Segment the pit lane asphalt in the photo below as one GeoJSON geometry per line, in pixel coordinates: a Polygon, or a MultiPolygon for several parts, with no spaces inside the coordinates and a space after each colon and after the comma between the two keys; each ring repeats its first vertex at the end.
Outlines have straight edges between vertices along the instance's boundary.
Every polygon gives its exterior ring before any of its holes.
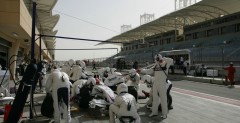
{"type": "MultiPolygon", "coordinates": [[[[236,123],[240,122],[240,107],[238,106],[215,100],[202,98],[197,95],[185,94],[178,91],[175,89],[180,89],[212,95],[215,95],[219,97],[223,97],[227,99],[233,99],[239,101],[240,99],[239,95],[240,89],[238,85],[234,88],[229,88],[223,85],[219,85],[206,83],[198,82],[183,80],[178,80],[174,79],[176,80],[171,80],[173,84],[172,96],[173,98],[173,108],[175,109],[169,111],[168,118],[163,121],[159,116],[152,118],[147,117],[151,112],[150,110],[146,109],[145,104],[148,99],[140,99],[138,103],[139,108],[138,111],[141,117],[143,123],[196,123],[200,122],[217,123],[226,123],[224,122],[232,123],[236,123]]],[[[86,110],[82,109],[76,110],[75,108],[71,113],[73,119],[71,123],[108,123],[108,116],[102,116],[95,111],[91,109],[86,110]]],[[[22,120],[23,122],[40,123],[47,123],[51,120],[45,117],[42,117],[40,113],[40,105],[36,104],[35,109],[38,116],[31,120],[28,119],[29,113],[29,107],[25,106],[22,120]]],[[[41,104],[41,102],[46,94],[34,94],[35,101],[41,104]]],[[[145,85],[141,84],[139,92],[143,89],[146,90],[150,90],[145,85]]],[[[0,122],[4,119],[0,118],[0,122]]]]}

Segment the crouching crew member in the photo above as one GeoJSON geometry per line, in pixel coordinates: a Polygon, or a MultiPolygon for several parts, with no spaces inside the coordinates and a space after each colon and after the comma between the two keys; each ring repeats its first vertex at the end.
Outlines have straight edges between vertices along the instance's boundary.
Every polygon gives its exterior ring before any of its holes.
{"type": "Polygon", "coordinates": [[[114,103],[110,105],[109,111],[110,123],[115,123],[115,115],[120,118],[123,117],[131,117],[135,119],[135,123],[141,123],[141,120],[138,113],[137,112],[137,107],[135,98],[130,94],[128,92],[128,88],[126,84],[124,83],[122,83],[117,86],[117,92],[118,96],[115,99],[114,103]]]}

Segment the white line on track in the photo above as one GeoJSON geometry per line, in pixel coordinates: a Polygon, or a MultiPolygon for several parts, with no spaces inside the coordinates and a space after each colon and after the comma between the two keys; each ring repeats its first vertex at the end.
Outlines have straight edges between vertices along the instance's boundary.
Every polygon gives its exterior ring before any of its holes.
{"type": "MultiPolygon", "coordinates": [[[[198,98],[203,99],[210,101],[217,102],[217,103],[226,104],[232,106],[236,106],[234,107],[240,108],[240,106],[232,104],[225,102],[221,102],[213,99],[203,98],[205,97],[200,97],[195,95],[189,94],[187,94],[183,92],[179,92],[175,90],[170,91],[176,93],[181,94],[182,94],[198,98]]],[[[240,102],[240,100],[237,100],[223,97],[212,95],[204,93],[196,92],[197,91],[193,91],[177,88],[173,87],[176,89],[177,89],[185,91],[199,94],[203,95],[212,96],[210,97],[220,98],[225,100],[229,100],[235,102],[240,102]]]]}

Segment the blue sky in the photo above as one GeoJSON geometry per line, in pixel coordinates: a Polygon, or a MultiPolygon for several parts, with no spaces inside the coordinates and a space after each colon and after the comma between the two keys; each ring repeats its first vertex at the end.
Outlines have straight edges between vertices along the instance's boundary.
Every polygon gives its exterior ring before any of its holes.
{"type": "MultiPolygon", "coordinates": [[[[132,25],[132,29],[140,26],[140,15],[143,15],[145,13],[154,14],[156,19],[164,15],[174,11],[174,0],[59,0],[53,9],[53,14],[60,14],[60,19],[55,28],[58,32],[57,35],[60,36],[74,37],[90,39],[103,40],[111,39],[110,38],[120,34],[120,27],[123,25],[132,25]]],[[[55,51],[56,56],[55,59],[58,60],[67,60],[72,59],[76,60],[98,58],[111,56],[117,53],[116,50],[108,50],[80,51],[55,51]]],[[[91,42],[71,40],[60,39],[56,39],[56,49],[61,48],[69,49],[72,48],[119,48],[119,46],[113,45],[106,45],[94,46],[98,42],[91,42]]]]}

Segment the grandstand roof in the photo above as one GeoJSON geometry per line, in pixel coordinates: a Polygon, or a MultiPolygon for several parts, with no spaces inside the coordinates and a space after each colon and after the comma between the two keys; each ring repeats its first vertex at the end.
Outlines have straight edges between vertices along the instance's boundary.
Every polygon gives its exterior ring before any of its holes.
{"type": "MultiPolygon", "coordinates": [[[[184,26],[193,24],[220,17],[240,11],[240,0],[203,0],[193,5],[187,7],[180,10],[178,10],[163,16],[155,20],[140,26],[128,31],[121,34],[113,37],[107,40],[108,41],[121,42],[129,42],[135,40],[142,39],[145,37],[153,35],[171,30],[182,30],[184,26]]],[[[102,44],[104,43],[99,43],[102,44]]]]}
{"type": "MultiPolygon", "coordinates": [[[[53,8],[56,4],[58,0],[38,0],[36,1],[37,5],[37,20],[37,24],[36,24],[40,32],[40,34],[46,34],[55,36],[58,31],[59,30],[54,30],[54,28],[59,20],[60,16],[60,15],[57,14],[53,15],[52,12],[53,8]]],[[[45,37],[44,36],[44,40],[47,45],[47,48],[50,49],[54,49],[55,47],[55,38],[45,37]]],[[[30,14],[32,11],[32,1],[30,0],[24,0],[26,5],[29,10],[30,14]]],[[[52,55],[53,53],[54,55],[54,50],[50,51],[52,55]]]]}

